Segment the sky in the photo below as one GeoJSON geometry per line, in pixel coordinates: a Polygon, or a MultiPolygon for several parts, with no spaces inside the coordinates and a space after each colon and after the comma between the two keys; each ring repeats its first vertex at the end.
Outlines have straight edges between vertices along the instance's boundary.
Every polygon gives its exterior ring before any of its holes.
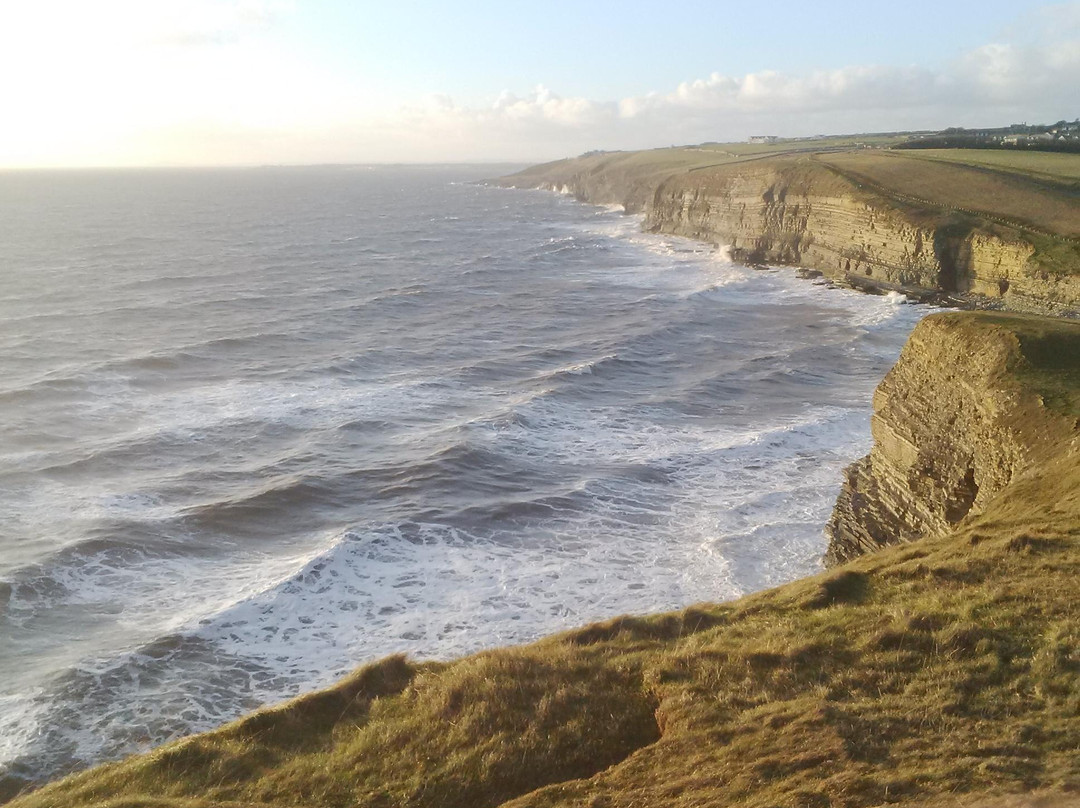
{"type": "Polygon", "coordinates": [[[902,3],[846,0],[723,0],[427,2],[400,0],[0,0],[0,167],[165,166],[415,162],[537,162],[599,149],[633,149],[713,141],[739,141],[753,134],[792,136],[1049,122],[1080,117],[1080,1],[1059,3],[985,0],[906,0],[902,3]]]}

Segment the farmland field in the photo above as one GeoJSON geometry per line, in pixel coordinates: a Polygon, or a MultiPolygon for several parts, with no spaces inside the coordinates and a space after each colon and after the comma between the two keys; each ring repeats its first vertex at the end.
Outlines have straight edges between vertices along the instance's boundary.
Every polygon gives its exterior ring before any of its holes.
{"type": "Polygon", "coordinates": [[[913,150],[904,155],[919,159],[940,160],[1028,175],[1040,179],[1075,187],[1080,179],[1080,154],[1001,150],[959,149],[934,149],[930,150],[913,150]]]}
{"type": "Polygon", "coordinates": [[[1020,167],[1041,164],[1032,154],[1003,154],[1003,158],[1013,158],[1012,169],[989,171],[977,166],[964,164],[958,159],[927,158],[892,152],[853,152],[818,156],[818,161],[835,169],[853,181],[867,184],[874,190],[897,196],[901,201],[924,202],[933,207],[974,212],[1012,224],[1032,228],[1040,232],[1074,239],[1080,237],[1080,197],[1061,182],[1050,183],[1019,171],[1020,167]]]}

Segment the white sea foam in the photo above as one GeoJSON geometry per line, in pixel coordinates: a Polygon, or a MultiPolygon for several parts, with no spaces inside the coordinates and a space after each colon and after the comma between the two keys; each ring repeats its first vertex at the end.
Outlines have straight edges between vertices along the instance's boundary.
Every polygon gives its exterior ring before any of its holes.
{"type": "Polygon", "coordinates": [[[579,412],[559,412],[544,399],[530,404],[529,427],[511,425],[490,439],[517,444],[515,451],[554,461],[570,452],[582,461],[604,455],[647,468],[664,481],[658,486],[615,480],[588,481],[576,492],[590,503],[586,512],[552,510],[542,522],[523,525],[527,535],[503,544],[497,537],[437,523],[373,526],[348,533],[286,581],[225,610],[199,630],[202,636],[227,644],[231,653],[254,657],[300,684],[343,672],[361,659],[401,650],[444,658],[491,644],[525,641],[551,630],[621,613],[658,610],[706,599],[721,599],[813,570],[823,546],[817,532],[805,527],[821,525],[831,506],[837,475],[846,457],[865,448],[865,436],[843,447],[843,456],[822,462],[821,449],[841,444],[851,428],[852,413],[832,408],[758,434],[720,434],[688,427],[674,432],[654,429],[640,422],[614,423],[579,412]],[[762,553],[750,538],[771,523],[786,527],[787,542],[772,548],[771,563],[748,582],[732,576],[732,564],[746,561],[740,555],[762,553]],[[643,521],[656,529],[641,531],[643,521]]]}
{"type": "Polygon", "coordinates": [[[27,688],[16,694],[0,695],[0,763],[11,761],[31,745],[33,739],[41,734],[42,711],[34,707],[44,695],[44,688],[40,687],[27,688]]]}
{"type": "MultiPolygon", "coordinates": [[[[363,660],[398,651],[444,658],[493,645],[524,642],[547,632],[622,613],[655,611],[704,600],[723,599],[813,570],[822,547],[806,526],[819,524],[830,504],[833,478],[842,461],[820,463],[820,447],[833,444],[849,425],[846,411],[830,410],[759,433],[718,433],[688,425],[671,433],[630,418],[625,424],[582,412],[563,413],[544,399],[530,403],[530,419],[544,422],[542,431],[513,425],[493,439],[517,442],[519,451],[554,460],[570,451],[577,457],[613,456],[649,469],[663,481],[659,488],[630,479],[587,481],[577,493],[591,501],[587,512],[555,510],[510,543],[443,524],[374,525],[341,535],[267,584],[233,590],[234,601],[185,629],[218,650],[223,665],[239,661],[268,675],[248,683],[247,698],[270,700],[328,682],[363,660]]],[[[228,716],[230,705],[196,697],[201,706],[194,727],[209,727],[228,716]]],[[[111,694],[123,715],[141,698],[136,685],[120,681],[111,694]]],[[[100,723],[71,735],[90,754],[100,723]]],[[[99,663],[99,677],[118,665],[114,659],[99,663]]],[[[33,710],[23,703],[20,722],[26,723],[33,710]]]]}
{"type": "Polygon", "coordinates": [[[732,245],[720,245],[715,248],[714,255],[715,259],[721,262],[729,264],[733,262],[732,251],[732,245]]]}
{"type": "MultiPolygon", "coordinates": [[[[812,412],[806,418],[758,432],[740,433],[705,429],[691,421],[675,429],[660,429],[632,413],[626,418],[563,408],[545,396],[524,403],[530,427],[512,424],[489,436],[545,463],[572,457],[592,464],[605,457],[648,470],[660,485],[620,479],[587,481],[577,493],[590,502],[586,511],[553,511],[510,543],[443,524],[371,525],[325,541],[318,550],[269,567],[227,570],[224,577],[234,582],[227,596],[204,599],[199,615],[178,613],[167,630],[191,632],[217,649],[222,666],[242,665],[266,671],[262,679],[246,678],[245,699],[270,702],[304,689],[325,684],[364,660],[399,651],[444,658],[494,645],[528,641],[545,633],[626,612],[657,611],[704,600],[720,600],[813,571],[822,548],[817,530],[828,512],[842,462],[866,447],[863,434],[851,443],[852,412],[833,408],[812,412]]],[[[208,728],[234,714],[236,702],[211,698],[218,686],[211,683],[204,698],[194,683],[191,728],[208,728]]],[[[33,715],[50,709],[30,696],[16,703],[13,750],[42,722],[33,715]]],[[[123,735],[106,718],[66,733],[89,760],[101,735],[123,735]]],[[[110,685],[118,719],[126,727],[132,707],[143,699],[135,678],[110,685]]],[[[137,652],[128,664],[114,658],[96,663],[101,677],[121,664],[143,665],[137,652]]],[[[163,569],[127,564],[125,574],[160,574],[163,569]]],[[[191,567],[173,571],[177,579],[194,580],[191,567]]],[[[118,584],[107,572],[95,583],[106,588],[118,584]]],[[[91,602],[99,595],[80,582],[82,596],[91,602]]],[[[148,603],[155,614],[171,605],[148,603]]],[[[159,708],[146,706],[144,719],[159,708]]]]}
{"type": "Polygon", "coordinates": [[[609,353],[598,357],[558,367],[552,370],[542,371],[535,375],[536,379],[552,379],[562,376],[570,376],[591,375],[595,369],[602,365],[618,358],[617,353],[609,353]]]}

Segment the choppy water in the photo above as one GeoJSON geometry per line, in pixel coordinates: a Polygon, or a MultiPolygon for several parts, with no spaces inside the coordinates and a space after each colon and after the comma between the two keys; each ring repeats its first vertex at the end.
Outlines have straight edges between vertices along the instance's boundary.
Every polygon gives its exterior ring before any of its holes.
{"type": "Polygon", "coordinates": [[[869,397],[923,310],[899,301],[825,289],[782,271],[752,271],[699,244],[638,233],[639,220],[543,192],[502,190],[470,184],[493,169],[327,168],[6,174],[0,182],[0,771],[38,778],[139,749],[331,681],[356,665],[397,650],[443,658],[626,612],[648,612],[737,596],[817,570],[842,467],[869,448],[869,397]]]}

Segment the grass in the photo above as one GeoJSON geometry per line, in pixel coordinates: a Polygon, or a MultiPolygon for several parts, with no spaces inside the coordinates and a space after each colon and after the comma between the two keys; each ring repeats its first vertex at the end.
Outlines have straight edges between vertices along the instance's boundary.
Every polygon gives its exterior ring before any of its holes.
{"type": "Polygon", "coordinates": [[[530,167],[501,181],[513,185],[535,185],[543,183],[557,187],[564,185],[587,188],[589,200],[598,203],[620,203],[632,212],[643,210],[657,187],[669,179],[705,170],[756,162],[775,157],[788,157],[867,146],[882,148],[903,141],[903,136],[873,135],[800,140],[787,140],[772,144],[728,143],[711,143],[638,151],[610,152],[593,152],[581,156],[530,167]]]}
{"type": "Polygon", "coordinates": [[[1022,174],[1075,189],[1080,188],[1080,154],[1025,151],[962,149],[934,149],[930,150],[918,150],[917,155],[920,159],[940,160],[1022,174]]]}
{"type": "Polygon", "coordinates": [[[449,663],[417,664],[396,656],[362,669],[335,687],[143,755],[78,774],[15,801],[11,807],[197,808],[201,806],[587,806],[863,807],[897,802],[1018,808],[1028,803],[1008,796],[1040,789],[1053,796],[1080,789],[1080,571],[1080,450],[1073,413],[1077,402],[1080,325],[1001,315],[951,314],[986,339],[1013,334],[1022,353],[1000,383],[1022,395],[1027,384],[1038,386],[1064,439],[1052,455],[948,537],[892,547],[832,571],[727,604],[703,605],[665,615],[619,618],[521,647],[486,652],[449,663]]]}
{"type": "Polygon", "coordinates": [[[1037,180],[1021,172],[988,170],[959,162],[924,157],[916,152],[861,152],[821,156],[819,160],[858,182],[864,183],[876,190],[915,202],[922,202],[944,209],[978,214],[1008,225],[1028,228],[1044,234],[1075,240],[1080,239],[1080,198],[1062,187],[1037,180]]]}
{"type": "Polygon", "coordinates": [[[850,136],[831,136],[819,138],[787,139],[768,144],[754,144],[745,142],[733,143],[709,143],[695,148],[711,149],[726,152],[736,155],[753,155],[780,154],[800,152],[817,152],[840,149],[873,148],[887,148],[910,140],[908,135],[852,135],[850,136]]]}
{"type": "Polygon", "coordinates": [[[1047,409],[1067,418],[1080,419],[1080,322],[1014,315],[981,314],[974,317],[974,322],[995,324],[1005,328],[1018,339],[1021,357],[1012,370],[1022,389],[1036,392],[1047,409]]]}

